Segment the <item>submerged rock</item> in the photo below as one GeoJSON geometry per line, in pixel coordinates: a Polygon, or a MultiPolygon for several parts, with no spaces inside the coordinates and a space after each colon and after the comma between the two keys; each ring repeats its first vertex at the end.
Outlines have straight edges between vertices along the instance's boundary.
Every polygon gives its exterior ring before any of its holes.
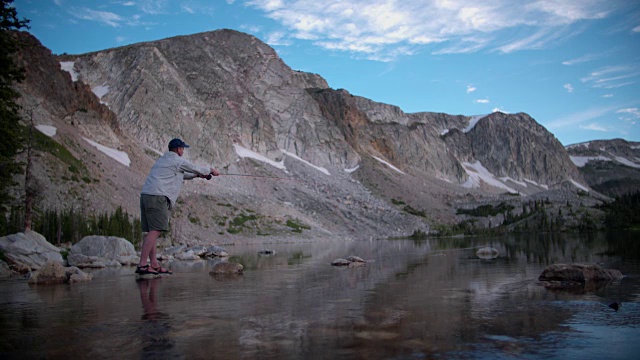
{"type": "Polygon", "coordinates": [[[214,265],[213,270],[209,272],[212,275],[238,275],[243,274],[243,265],[238,263],[226,262],[222,262],[214,265]]]}
{"type": "Polygon", "coordinates": [[[492,247],[485,247],[478,249],[476,252],[476,256],[481,259],[487,260],[496,259],[499,255],[499,251],[496,249],[492,247]]]}
{"type": "Polygon", "coordinates": [[[31,277],[28,279],[29,284],[55,284],[72,283],[88,281],[92,279],[92,275],[85,273],[77,267],[63,267],[60,263],[53,261],[49,261],[38,270],[32,273],[31,277]]]}
{"type": "Polygon", "coordinates": [[[345,259],[351,262],[365,263],[366,261],[360,257],[351,255],[353,256],[349,256],[345,259]]]}
{"type": "Polygon", "coordinates": [[[347,266],[352,262],[346,259],[340,258],[339,259],[335,259],[331,264],[331,265],[336,266],[347,266]]]}
{"type": "Polygon", "coordinates": [[[345,258],[339,258],[334,260],[330,265],[337,266],[358,267],[366,265],[367,261],[361,258],[361,257],[350,255],[352,256],[347,256],[345,260],[345,258]]]}

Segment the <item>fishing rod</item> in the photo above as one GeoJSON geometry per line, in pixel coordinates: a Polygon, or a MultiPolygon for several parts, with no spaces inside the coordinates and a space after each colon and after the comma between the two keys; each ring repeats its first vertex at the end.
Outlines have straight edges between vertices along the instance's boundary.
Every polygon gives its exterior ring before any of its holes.
{"type": "MultiPolygon", "coordinates": [[[[236,176],[243,177],[262,178],[273,179],[286,180],[290,180],[295,181],[295,179],[280,177],[266,176],[256,175],[244,174],[232,173],[229,173],[225,174],[221,174],[218,176],[236,176]]],[[[209,180],[213,177],[212,173],[202,177],[207,178],[205,179],[209,180]]]]}

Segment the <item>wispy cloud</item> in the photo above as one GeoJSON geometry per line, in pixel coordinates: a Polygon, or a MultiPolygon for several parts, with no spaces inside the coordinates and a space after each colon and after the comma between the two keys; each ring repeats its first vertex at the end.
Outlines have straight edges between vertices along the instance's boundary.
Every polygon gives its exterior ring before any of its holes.
{"type": "Polygon", "coordinates": [[[467,89],[466,91],[467,93],[471,93],[475,91],[476,91],[476,87],[475,87],[471,85],[467,85],[467,89]]]}
{"type": "Polygon", "coordinates": [[[268,35],[265,41],[268,44],[272,46],[276,46],[278,45],[283,46],[287,46],[292,44],[292,40],[286,39],[286,33],[284,32],[273,32],[269,34],[268,35]]]}
{"type": "Polygon", "coordinates": [[[182,4],[181,7],[182,10],[186,12],[191,14],[195,14],[195,10],[190,6],[187,4],[182,4]]]}
{"type": "Polygon", "coordinates": [[[144,13],[152,15],[165,14],[169,13],[169,7],[168,9],[169,1],[167,0],[137,0],[138,5],[141,11],[145,12],[144,13]]]}
{"type": "Polygon", "coordinates": [[[608,0],[588,0],[568,2],[547,0],[524,1],[496,0],[480,2],[476,0],[438,1],[410,0],[397,1],[383,0],[249,0],[245,4],[262,11],[270,18],[280,23],[287,31],[292,39],[312,40],[316,45],[327,49],[367,54],[373,57],[387,58],[390,53],[400,54],[416,52],[411,48],[432,45],[430,51],[440,54],[477,52],[488,48],[504,52],[543,48],[549,44],[574,35],[583,29],[574,27],[577,23],[605,17],[619,5],[608,0]],[[522,34],[518,37],[505,42],[503,35],[522,34]],[[404,51],[397,51],[397,47],[405,47],[404,51]],[[440,44],[441,48],[434,48],[433,44],[440,44]]]}
{"type": "Polygon", "coordinates": [[[615,110],[615,107],[598,107],[575,113],[556,119],[546,123],[546,127],[550,129],[556,129],[568,127],[572,127],[588,122],[592,121],[603,116],[611,111],[615,110]]]}
{"type": "Polygon", "coordinates": [[[604,55],[601,54],[589,54],[581,57],[561,62],[564,65],[570,66],[582,63],[588,62],[599,59],[604,55]]]}
{"type": "Polygon", "coordinates": [[[476,103],[487,104],[490,102],[488,99],[487,99],[478,99],[473,101],[476,103]]]}
{"type": "Polygon", "coordinates": [[[601,96],[604,98],[611,98],[615,95],[608,93],[610,94],[605,94],[601,96]]]}
{"type": "Polygon", "coordinates": [[[581,129],[597,131],[603,132],[607,132],[610,131],[610,130],[600,125],[595,123],[591,123],[591,124],[580,126],[581,129]]]}
{"type": "Polygon", "coordinates": [[[563,86],[569,93],[573,93],[574,92],[574,88],[573,88],[572,84],[570,84],[568,83],[563,86]]]}
{"type": "Polygon", "coordinates": [[[581,81],[595,88],[611,89],[625,86],[637,83],[640,76],[640,67],[637,65],[618,65],[614,66],[607,66],[596,70],[592,72],[587,76],[581,79],[581,81]]]}
{"type": "Polygon", "coordinates": [[[124,19],[115,13],[103,11],[98,11],[86,8],[76,9],[71,12],[75,17],[79,19],[98,22],[103,23],[112,27],[118,27],[122,25],[124,19]]]}

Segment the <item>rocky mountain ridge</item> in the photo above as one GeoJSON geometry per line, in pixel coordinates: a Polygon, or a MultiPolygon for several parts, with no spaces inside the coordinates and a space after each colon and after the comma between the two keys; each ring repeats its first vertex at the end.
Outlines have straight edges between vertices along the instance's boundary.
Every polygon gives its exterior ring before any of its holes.
{"type": "Polygon", "coordinates": [[[633,192],[640,191],[640,142],[631,142],[621,139],[614,139],[610,140],[599,140],[570,145],[566,147],[571,159],[581,172],[591,188],[604,194],[613,197],[633,192]]]}
{"type": "Polygon", "coordinates": [[[174,215],[173,230],[181,241],[223,242],[235,236],[252,237],[274,233],[296,236],[284,224],[302,224],[307,235],[359,238],[406,235],[418,229],[429,231],[434,224],[451,224],[460,220],[455,209],[477,203],[529,199],[560,191],[570,198],[578,191],[589,191],[586,181],[556,138],[528,115],[495,113],[479,117],[430,113],[407,114],[396,106],[378,103],[342,90],[332,90],[322,76],[291,70],[272,48],[250,35],[230,30],[220,30],[78,55],[54,56],[27,33],[15,33],[25,45],[19,56],[27,71],[27,81],[16,86],[23,95],[21,101],[35,125],[54,127],[57,133],[50,137],[84,165],[75,173],[57,157],[43,152],[36,166],[40,178],[51,182],[42,193],[41,207],[77,205],[85,211],[109,210],[119,205],[136,215],[138,192],[150,167],[172,137],[181,137],[192,146],[186,155],[201,166],[214,164],[225,174],[241,174],[250,176],[223,175],[211,182],[193,181],[186,185],[174,215]],[[229,232],[240,216],[249,224],[229,232]],[[115,161],[113,151],[126,157],[130,164],[115,161]]]}

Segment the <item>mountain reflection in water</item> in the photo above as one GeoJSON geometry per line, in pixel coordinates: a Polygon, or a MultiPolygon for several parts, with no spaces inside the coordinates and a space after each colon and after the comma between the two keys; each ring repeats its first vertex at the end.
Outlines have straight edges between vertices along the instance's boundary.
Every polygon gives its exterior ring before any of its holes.
{"type": "Polygon", "coordinates": [[[226,247],[232,259],[244,265],[245,275],[231,278],[208,275],[216,260],[170,263],[175,275],[159,279],[136,280],[132,268],[93,270],[94,280],[88,283],[50,286],[29,286],[25,280],[13,278],[0,281],[0,358],[174,358],[197,359],[280,358],[289,359],[312,358],[574,358],[635,358],[640,352],[640,246],[631,233],[612,235],[569,236],[536,235],[464,239],[330,241],[267,245],[277,253],[266,257],[258,253],[265,245],[238,245],[226,247]],[[622,271],[626,278],[591,291],[568,292],[547,290],[536,281],[545,266],[555,263],[592,263],[622,271]],[[354,254],[372,262],[357,268],[332,267],[331,260],[354,254]],[[479,260],[474,251],[483,246],[495,247],[501,255],[495,260],[479,260]],[[608,306],[615,301],[621,304],[617,312],[608,306]]]}

